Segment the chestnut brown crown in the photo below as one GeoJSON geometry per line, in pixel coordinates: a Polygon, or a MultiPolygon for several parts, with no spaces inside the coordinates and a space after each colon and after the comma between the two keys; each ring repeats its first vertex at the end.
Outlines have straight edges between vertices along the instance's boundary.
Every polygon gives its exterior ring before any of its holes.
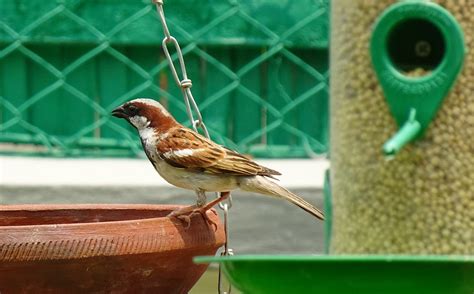
{"type": "Polygon", "coordinates": [[[114,109],[111,114],[116,117],[125,119],[134,127],[139,130],[146,128],[154,128],[158,131],[165,131],[178,123],[175,120],[171,115],[158,101],[147,98],[139,98],[127,102],[114,109]]]}

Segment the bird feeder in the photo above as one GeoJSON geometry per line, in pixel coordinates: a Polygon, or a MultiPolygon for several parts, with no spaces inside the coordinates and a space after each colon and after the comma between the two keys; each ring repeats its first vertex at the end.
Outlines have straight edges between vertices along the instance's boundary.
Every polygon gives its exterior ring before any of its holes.
{"type": "Polygon", "coordinates": [[[471,48],[474,34],[470,14],[459,1],[393,1],[334,1],[332,25],[331,160],[331,174],[333,214],[331,252],[336,253],[456,254],[474,254],[474,180],[474,154],[471,139],[474,132],[474,94],[472,90],[474,62],[470,51],[465,57],[465,48],[471,48]]]}

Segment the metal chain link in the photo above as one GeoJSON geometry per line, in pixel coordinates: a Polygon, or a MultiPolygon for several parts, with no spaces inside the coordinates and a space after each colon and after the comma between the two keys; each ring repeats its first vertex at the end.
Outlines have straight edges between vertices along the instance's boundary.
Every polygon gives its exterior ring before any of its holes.
{"type": "MultiPolygon", "coordinates": [[[[210,135],[204,122],[200,111],[191,92],[192,82],[187,75],[186,68],[182,52],[178,42],[170,33],[166,21],[163,8],[163,0],[152,0],[156,7],[163,29],[165,36],[162,42],[162,47],[169,64],[172,74],[177,86],[181,88],[186,107],[187,114],[193,127],[194,131],[198,132],[199,127],[207,138],[210,139],[210,135]],[[175,66],[168,49],[167,44],[170,43],[174,45],[177,55],[183,79],[180,79],[175,66]],[[197,119],[194,119],[193,112],[197,115],[197,119]]],[[[232,206],[232,196],[229,195],[228,199],[219,203],[219,208],[223,210],[224,216],[224,222],[225,238],[224,249],[221,253],[221,256],[228,256],[233,255],[233,250],[228,247],[228,211],[232,206]]],[[[218,288],[218,293],[227,294],[231,293],[231,285],[229,282],[227,291],[223,291],[222,286],[223,282],[221,265],[219,263],[218,288]]],[[[221,197],[217,194],[216,192],[217,197],[221,197]]]]}
{"type": "Polygon", "coordinates": [[[198,128],[201,128],[207,138],[210,138],[207,128],[202,118],[202,116],[193,96],[191,91],[192,81],[188,78],[185,64],[182,52],[178,42],[170,33],[166,21],[163,8],[163,0],[151,0],[156,6],[157,10],[163,29],[165,37],[162,42],[162,47],[165,55],[169,63],[172,75],[178,87],[180,87],[182,91],[186,107],[187,114],[192,124],[193,129],[198,133],[198,128]],[[183,79],[180,79],[175,66],[168,49],[167,44],[170,43],[174,45],[177,55],[183,79]],[[197,119],[194,119],[193,112],[197,114],[197,119]]]}

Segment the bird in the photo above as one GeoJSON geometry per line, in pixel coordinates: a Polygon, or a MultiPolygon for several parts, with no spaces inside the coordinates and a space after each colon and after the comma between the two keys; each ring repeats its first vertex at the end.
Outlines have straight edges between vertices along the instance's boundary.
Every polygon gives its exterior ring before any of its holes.
{"type": "Polygon", "coordinates": [[[177,187],[195,191],[197,198],[196,204],[173,211],[168,216],[177,218],[185,222],[189,228],[191,216],[199,214],[209,222],[206,212],[217,204],[230,196],[230,192],[239,189],[245,191],[281,198],[293,203],[320,220],[324,220],[323,212],[305,200],[275,182],[275,177],[282,174],[277,171],[263,166],[241,154],[224,146],[218,144],[198,133],[180,124],[158,101],[148,98],[137,98],[124,103],[113,110],[111,114],[115,117],[125,119],[137,130],[145,153],[159,175],[169,183],[177,187]],[[221,196],[207,203],[205,192],[218,192],[221,196]]]}

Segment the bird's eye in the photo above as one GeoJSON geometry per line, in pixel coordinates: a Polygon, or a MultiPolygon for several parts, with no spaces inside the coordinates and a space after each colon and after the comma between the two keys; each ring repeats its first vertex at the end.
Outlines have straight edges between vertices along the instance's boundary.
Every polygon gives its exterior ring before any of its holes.
{"type": "Polygon", "coordinates": [[[135,105],[132,104],[127,107],[127,111],[130,116],[134,116],[138,114],[139,110],[135,105]]]}

